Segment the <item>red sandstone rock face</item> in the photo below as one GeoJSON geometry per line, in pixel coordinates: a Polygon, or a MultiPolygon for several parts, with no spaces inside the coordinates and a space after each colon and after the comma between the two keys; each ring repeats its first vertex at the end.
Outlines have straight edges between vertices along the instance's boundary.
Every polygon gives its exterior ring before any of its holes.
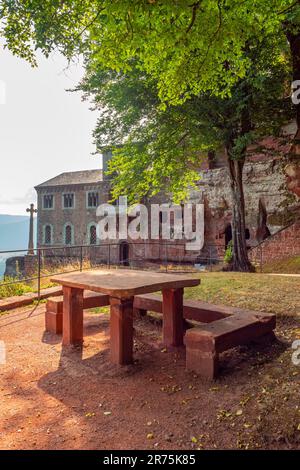
{"type": "Polygon", "coordinates": [[[287,177],[287,186],[290,191],[294,193],[299,197],[300,197],[300,164],[290,164],[285,167],[285,173],[287,177]]]}

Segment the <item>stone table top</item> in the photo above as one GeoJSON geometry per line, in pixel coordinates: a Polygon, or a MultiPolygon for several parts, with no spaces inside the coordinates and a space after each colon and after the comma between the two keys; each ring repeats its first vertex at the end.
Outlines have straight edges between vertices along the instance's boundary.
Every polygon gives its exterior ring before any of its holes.
{"type": "Polygon", "coordinates": [[[86,272],[79,272],[67,274],[57,275],[51,278],[52,281],[67,287],[85,289],[110,295],[111,297],[126,298],[131,297],[135,295],[149,293],[159,291],[165,289],[173,289],[196,286],[200,284],[200,279],[190,275],[171,274],[127,269],[102,269],[100,270],[94,270],[86,272]]]}

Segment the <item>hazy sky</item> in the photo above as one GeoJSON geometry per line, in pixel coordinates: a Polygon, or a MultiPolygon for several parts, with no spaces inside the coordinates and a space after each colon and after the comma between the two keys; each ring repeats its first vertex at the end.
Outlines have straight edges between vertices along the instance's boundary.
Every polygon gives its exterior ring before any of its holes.
{"type": "Polygon", "coordinates": [[[79,65],[68,66],[64,58],[55,54],[49,59],[39,56],[39,68],[33,68],[24,61],[15,57],[7,51],[0,50],[0,210],[0,214],[26,214],[25,210],[31,202],[35,202],[35,193],[33,187],[65,171],[73,171],[100,167],[100,156],[90,155],[96,149],[92,143],[92,131],[98,114],[89,110],[89,103],[81,101],[80,93],[71,93],[64,90],[74,87],[83,75],[83,68],[79,65]]]}

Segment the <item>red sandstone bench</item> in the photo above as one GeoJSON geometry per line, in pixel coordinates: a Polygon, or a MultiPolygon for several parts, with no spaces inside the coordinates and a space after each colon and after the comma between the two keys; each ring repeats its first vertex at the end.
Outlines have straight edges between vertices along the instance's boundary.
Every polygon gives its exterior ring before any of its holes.
{"type": "MultiPolygon", "coordinates": [[[[275,314],[265,313],[232,307],[215,305],[200,301],[184,300],[183,312],[185,320],[191,320],[200,323],[192,328],[187,324],[187,330],[184,338],[184,342],[186,347],[186,363],[187,369],[192,370],[200,375],[209,379],[215,378],[218,374],[219,362],[219,353],[237,346],[258,340],[263,341],[275,340],[275,336],[273,332],[276,326],[276,318],[275,314]]],[[[162,313],[162,304],[161,297],[153,294],[136,296],[134,302],[134,307],[140,314],[145,315],[147,310],[162,313]]]]}
{"type": "Polygon", "coordinates": [[[245,312],[242,314],[235,314],[229,317],[204,325],[187,330],[185,336],[184,341],[186,348],[186,363],[187,369],[192,370],[200,375],[209,379],[213,379],[218,375],[219,363],[219,353],[240,345],[259,340],[265,342],[276,339],[273,330],[276,325],[276,319],[275,315],[269,314],[260,314],[256,312],[249,313],[245,312]]]}
{"type": "MultiPolygon", "coordinates": [[[[189,300],[184,300],[183,311],[184,319],[197,322],[197,327],[188,323],[184,341],[186,348],[186,362],[187,368],[206,378],[213,379],[218,375],[219,353],[237,346],[260,339],[262,341],[274,339],[273,331],[276,326],[276,318],[274,314],[264,313],[232,307],[214,305],[206,302],[189,300]]],[[[62,334],[63,308],[63,297],[49,298],[46,305],[46,330],[56,334],[62,334]]],[[[149,311],[162,313],[162,296],[153,294],[135,295],[134,302],[134,313],[144,315],[149,311]]],[[[105,306],[109,305],[109,295],[86,291],[84,293],[83,309],[105,306]]]]}
{"type": "MultiPolygon", "coordinates": [[[[210,304],[205,302],[188,300],[184,300],[183,312],[185,320],[191,320],[203,323],[208,323],[231,315],[229,308],[210,304]]],[[[62,334],[63,296],[53,298],[49,298],[46,304],[46,310],[45,321],[46,331],[58,334],[62,334]]],[[[146,315],[147,311],[152,311],[158,313],[162,313],[162,296],[153,294],[144,294],[135,296],[134,303],[134,312],[140,315],[146,315]]],[[[89,291],[84,291],[83,309],[88,309],[105,306],[109,306],[109,295],[89,291]]]]}
{"type": "MultiPolygon", "coordinates": [[[[53,298],[49,298],[46,304],[45,325],[46,331],[56,334],[62,334],[63,320],[63,296],[53,298]]],[[[109,296],[104,294],[92,292],[93,291],[84,291],[83,309],[89,309],[98,307],[109,306],[109,296]]]]}

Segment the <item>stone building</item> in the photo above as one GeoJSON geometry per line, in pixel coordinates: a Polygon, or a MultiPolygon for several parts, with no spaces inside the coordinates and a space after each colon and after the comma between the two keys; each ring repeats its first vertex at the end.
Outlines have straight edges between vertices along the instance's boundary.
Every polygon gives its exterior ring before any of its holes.
{"type": "Polygon", "coordinates": [[[96,210],[99,204],[106,203],[109,199],[110,185],[108,181],[103,178],[103,171],[99,169],[64,173],[45,182],[35,187],[38,197],[38,223],[37,227],[38,247],[55,246],[80,245],[92,245],[97,244],[96,227],[96,210]]]}
{"type": "MultiPolygon", "coordinates": [[[[225,249],[231,238],[231,199],[229,178],[224,157],[221,155],[214,161],[209,160],[199,171],[199,180],[196,191],[191,194],[191,201],[204,203],[205,211],[205,244],[201,252],[185,251],[185,240],[117,240],[109,243],[97,240],[96,231],[96,209],[98,205],[109,201],[111,182],[105,175],[110,154],[106,153],[103,157],[103,169],[64,173],[35,187],[38,197],[38,247],[64,247],[74,245],[97,245],[97,252],[104,260],[108,258],[113,262],[123,262],[141,260],[157,262],[164,260],[196,262],[202,260],[214,260],[223,257],[225,249]]],[[[286,162],[285,157],[289,148],[286,139],[280,141],[268,137],[257,147],[250,148],[244,171],[244,184],[246,208],[246,237],[249,248],[253,247],[299,218],[300,212],[299,197],[288,188],[285,170],[286,162]]],[[[160,195],[153,202],[163,202],[164,196],[160,195]]]]}

